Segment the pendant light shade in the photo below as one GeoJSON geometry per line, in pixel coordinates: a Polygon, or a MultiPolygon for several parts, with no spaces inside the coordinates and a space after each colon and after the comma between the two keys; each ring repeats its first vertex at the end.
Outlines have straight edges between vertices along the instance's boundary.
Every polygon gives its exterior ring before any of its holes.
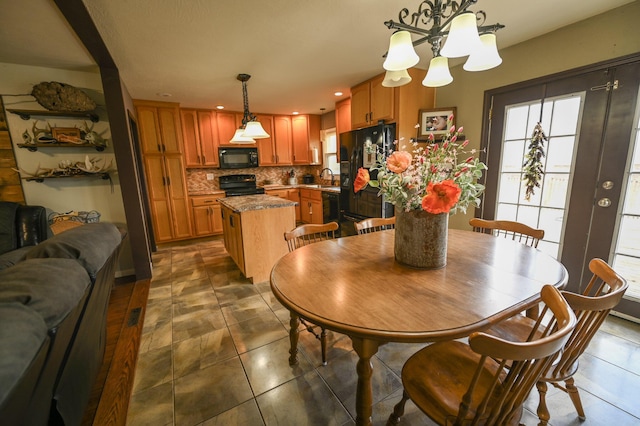
{"type": "Polygon", "coordinates": [[[240,128],[236,130],[234,135],[230,141],[230,143],[237,144],[253,144],[257,142],[252,138],[243,136],[244,129],[240,128]]]}
{"type": "Polygon", "coordinates": [[[448,58],[441,56],[437,56],[430,61],[430,65],[426,75],[422,83],[424,86],[431,87],[439,87],[444,86],[452,82],[453,78],[450,73],[448,65],[448,58]]]}
{"type": "Polygon", "coordinates": [[[502,59],[499,55],[497,48],[495,34],[484,34],[480,36],[481,46],[470,55],[463,67],[464,70],[469,71],[484,71],[496,67],[502,63],[502,59]]]}
{"type": "Polygon", "coordinates": [[[243,137],[247,137],[253,139],[258,139],[269,138],[270,136],[264,129],[261,124],[257,121],[248,121],[242,134],[243,137]]]}
{"type": "Polygon", "coordinates": [[[449,32],[444,45],[439,54],[448,58],[455,58],[469,55],[480,46],[480,41],[478,33],[475,14],[471,12],[466,12],[457,16],[452,20],[449,32]]]}
{"type": "Polygon", "coordinates": [[[382,86],[387,87],[396,87],[404,85],[409,83],[413,80],[406,69],[405,70],[395,71],[386,71],[384,79],[382,82],[382,86]]]}
{"type": "Polygon", "coordinates": [[[407,31],[398,31],[391,35],[388,53],[386,59],[383,64],[383,68],[388,71],[398,71],[405,70],[414,66],[419,62],[419,57],[414,50],[410,33],[407,31]]]}

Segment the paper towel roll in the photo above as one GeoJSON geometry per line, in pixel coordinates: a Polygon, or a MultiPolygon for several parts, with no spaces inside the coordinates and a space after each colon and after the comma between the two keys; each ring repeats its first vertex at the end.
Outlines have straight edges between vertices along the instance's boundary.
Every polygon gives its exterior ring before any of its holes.
{"type": "Polygon", "coordinates": [[[313,148],[312,151],[312,163],[316,164],[319,163],[319,152],[317,148],[313,148]]]}

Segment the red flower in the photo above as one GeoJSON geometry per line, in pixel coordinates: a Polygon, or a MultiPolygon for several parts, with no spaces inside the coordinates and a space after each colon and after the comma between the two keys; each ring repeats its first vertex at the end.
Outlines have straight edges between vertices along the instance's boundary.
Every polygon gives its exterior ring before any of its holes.
{"type": "Polygon", "coordinates": [[[370,176],[368,170],[363,168],[359,168],[358,171],[357,175],[354,181],[354,192],[358,192],[366,187],[370,180],[370,176]]]}
{"type": "Polygon", "coordinates": [[[452,180],[445,180],[439,183],[429,182],[426,193],[422,200],[422,209],[433,214],[448,213],[454,205],[458,202],[461,192],[461,188],[452,180]]]}
{"type": "Polygon", "coordinates": [[[412,155],[405,151],[395,151],[388,157],[387,162],[387,168],[391,171],[398,174],[401,173],[407,169],[411,163],[412,159],[412,155]]]}

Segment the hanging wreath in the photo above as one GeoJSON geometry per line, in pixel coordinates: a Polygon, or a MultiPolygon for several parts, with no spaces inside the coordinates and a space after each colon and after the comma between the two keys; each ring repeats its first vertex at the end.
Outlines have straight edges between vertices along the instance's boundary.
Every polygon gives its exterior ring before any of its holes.
{"type": "Polygon", "coordinates": [[[528,147],[528,151],[525,157],[525,161],[523,165],[523,180],[526,186],[525,199],[530,202],[530,196],[534,195],[534,191],[536,187],[540,188],[540,183],[543,173],[543,165],[541,160],[545,156],[544,149],[544,142],[548,140],[544,132],[540,123],[538,122],[534,128],[531,141],[528,147]]]}

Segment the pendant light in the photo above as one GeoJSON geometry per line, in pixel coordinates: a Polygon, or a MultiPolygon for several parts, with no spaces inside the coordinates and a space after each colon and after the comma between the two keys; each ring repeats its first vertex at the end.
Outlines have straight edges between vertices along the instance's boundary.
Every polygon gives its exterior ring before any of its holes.
{"type": "Polygon", "coordinates": [[[237,79],[242,82],[243,96],[243,115],[241,128],[237,130],[230,142],[231,143],[246,144],[251,143],[255,143],[255,139],[268,138],[271,136],[266,132],[257,119],[249,110],[247,89],[246,82],[252,77],[247,74],[238,74],[237,79]]]}
{"type": "Polygon", "coordinates": [[[396,87],[404,85],[409,83],[412,79],[407,70],[405,69],[398,71],[386,71],[385,76],[381,84],[385,87],[396,87]]]}

